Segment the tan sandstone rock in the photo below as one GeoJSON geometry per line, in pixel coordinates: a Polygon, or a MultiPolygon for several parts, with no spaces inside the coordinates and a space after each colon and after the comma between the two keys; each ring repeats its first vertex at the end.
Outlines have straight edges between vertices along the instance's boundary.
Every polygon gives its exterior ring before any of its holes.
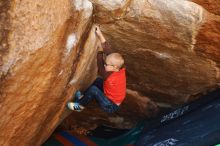
{"type": "MultiPolygon", "coordinates": [[[[77,66],[88,60],[94,60],[95,49],[96,41],[88,41],[92,50],[84,50],[84,44],[91,27],[92,6],[90,2],[86,1],[81,2],[65,0],[61,2],[57,0],[43,1],[14,0],[1,2],[1,6],[5,8],[1,10],[1,15],[7,15],[1,21],[1,34],[4,35],[4,39],[1,39],[1,67],[0,73],[1,77],[0,92],[0,103],[1,111],[0,128],[1,132],[0,137],[0,145],[34,145],[39,145],[46,140],[56,127],[67,114],[64,115],[66,103],[71,97],[78,84],[82,86],[88,81],[81,79],[86,75],[81,72],[87,72],[95,64],[91,64],[86,63],[86,67],[76,70],[77,66]],[[86,60],[84,56],[89,56],[86,60]]],[[[95,70],[92,70],[90,74],[96,74],[95,70]]]]}

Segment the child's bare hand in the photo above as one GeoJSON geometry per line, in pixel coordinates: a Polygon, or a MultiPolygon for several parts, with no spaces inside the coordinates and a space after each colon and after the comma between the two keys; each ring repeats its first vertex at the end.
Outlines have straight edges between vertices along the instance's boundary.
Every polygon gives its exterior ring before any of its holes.
{"type": "Polygon", "coordinates": [[[101,42],[102,43],[106,42],[105,38],[102,33],[100,29],[100,26],[96,25],[95,28],[95,32],[101,42]]]}
{"type": "Polygon", "coordinates": [[[99,26],[95,26],[95,31],[98,36],[100,36],[102,33],[99,26]]]}

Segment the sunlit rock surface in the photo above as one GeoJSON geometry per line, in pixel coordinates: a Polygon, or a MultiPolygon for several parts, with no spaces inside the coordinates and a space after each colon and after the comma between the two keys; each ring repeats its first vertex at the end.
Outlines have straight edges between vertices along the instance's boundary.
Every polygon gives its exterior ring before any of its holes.
{"type": "Polygon", "coordinates": [[[1,116],[0,123],[0,145],[39,145],[46,140],[56,127],[67,114],[63,111],[67,111],[65,107],[66,102],[71,98],[73,92],[78,86],[82,87],[92,80],[91,76],[97,72],[90,67],[95,67],[90,60],[94,60],[95,52],[96,39],[87,42],[91,48],[90,50],[84,50],[84,45],[91,28],[92,4],[85,0],[85,4],[73,1],[65,0],[61,2],[57,0],[24,1],[14,0],[0,2],[2,9],[0,10],[1,16],[6,16],[1,18],[1,64],[0,73],[1,77],[0,90],[0,105],[1,109],[0,116],[1,116]],[[84,80],[87,76],[90,80],[84,80]],[[90,64],[83,62],[90,61],[90,64]],[[77,66],[82,66],[79,70],[77,66]]]}
{"type": "Polygon", "coordinates": [[[161,106],[173,106],[187,102],[217,87],[219,83],[220,41],[220,2],[212,0],[205,1],[199,0],[188,1],[184,0],[111,0],[107,1],[103,0],[65,0],[61,2],[57,0],[37,1],[20,0],[0,1],[0,101],[1,115],[0,124],[0,145],[39,145],[47,139],[56,127],[60,124],[62,129],[82,129],[86,130],[95,128],[99,124],[106,124],[121,128],[130,128],[141,118],[155,116],[158,111],[156,103],[161,106]],[[94,32],[94,23],[101,24],[101,28],[114,50],[122,53],[126,61],[128,87],[126,99],[121,106],[119,111],[114,114],[107,114],[102,111],[96,102],[92,102],[83,112],[79,113],[69,111],[65,108],[67,101],[71,100],[72,96],[77,89],[84,90],[89,86],[96,77],[97,73],[96,62],[96,54],[99,43],[94,32]]]}

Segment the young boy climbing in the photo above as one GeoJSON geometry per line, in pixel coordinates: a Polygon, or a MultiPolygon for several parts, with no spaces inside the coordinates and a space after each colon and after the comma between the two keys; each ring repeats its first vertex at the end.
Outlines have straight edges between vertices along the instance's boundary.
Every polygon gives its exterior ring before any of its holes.
{"type": "Polygon", "coordinates": [[[95,99],[101,106],[104,111],[108,113],[112,113],[118,110],[119,107],[126,95],[126,79],[125,68],[123,67],[124,63],[124,60],[122,56],[118,53],[113,53],[109,44],[106,40],[99,27],[97,25],[96,28],[96,34],[101,42],[102,46],[98,52],[97,57],[98,74],[102,77],[101,78],[97,78],[94,82],[84,93],[84,95],[82,95],[80,91],[77,91],[75,95],[75,101],[73,102],[68,102],[67,107],[71,110],[82,111],[87,104],[92,100],[95,99]]]}

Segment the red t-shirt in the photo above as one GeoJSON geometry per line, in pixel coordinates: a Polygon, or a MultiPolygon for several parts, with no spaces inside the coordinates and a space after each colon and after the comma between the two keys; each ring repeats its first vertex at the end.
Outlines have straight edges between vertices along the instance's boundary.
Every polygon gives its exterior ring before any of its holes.
{"type": "Polygon", "coordinates": [[[104,81],[103,88],[104,86],[104,94],[113,102],[118,105],[120,105],[124,99],[126,95],[126,81],[125,68],[122,68],[120,71],[116,72],[112,72],[110,76],[107,77],[104,81]]]}

